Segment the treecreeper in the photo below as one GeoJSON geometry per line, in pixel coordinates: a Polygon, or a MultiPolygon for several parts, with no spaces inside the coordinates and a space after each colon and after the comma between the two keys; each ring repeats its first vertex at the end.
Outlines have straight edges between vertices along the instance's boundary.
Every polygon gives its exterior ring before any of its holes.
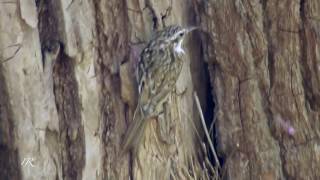
{"type": "MultiPolygon", "coordinates": [[[[173,25],[167,27],[162,30],[157,32],[142,51],[139,60],[136,70],[136,78],[138,85],[138,91],[139,95],[138,99],[138,103],[133,116],[133,120],[128,127],[121,145],[122,151],[120,154],[127,153],[131,148],[135,153],[143,137],[148,119],[157,119],[158,121],[165,121],[167,114],[165,106],[169,105],[167,102],[170,94],[175,91],[177,80],[181,72],[183,64],[183,56],[185,52],[183,48],[183,41],[187,34],[198,28],[194,27],[184,28],[177,25],[173,25]]],[[[160,139],[166,142],[168,142],[167,138],[163,137],[160,132],[160,139]]]]}

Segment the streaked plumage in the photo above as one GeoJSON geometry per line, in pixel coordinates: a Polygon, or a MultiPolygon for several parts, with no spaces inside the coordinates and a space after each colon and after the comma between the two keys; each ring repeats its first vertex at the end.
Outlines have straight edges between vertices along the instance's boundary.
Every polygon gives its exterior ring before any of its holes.
{"type": "Polygon", "coordinates": [[[136,73],[136,76],[139,87],[139,98],[137,107],[134,116],[133,121],[130,125],[126,134],[123,145],[123,150],[126,151],[131,148],[135,148],[139,143],[144,133],[147,119],[154,117],[157,117],[159,108],[167,99],[168,95],[175,89],[176,82],[182,69],[183,63],[182,54],[184,53],[182,46],[183,39],[187,33],[195,28],[189,29],[183,28],[179,26],[170,26],[159,32],[151,39],[146,48],[141,53],[136,73]]]}

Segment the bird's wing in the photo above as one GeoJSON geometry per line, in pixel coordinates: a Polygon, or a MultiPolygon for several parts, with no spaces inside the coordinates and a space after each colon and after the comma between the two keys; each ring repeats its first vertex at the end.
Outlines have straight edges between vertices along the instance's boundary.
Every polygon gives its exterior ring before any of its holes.
{"type": "Polygon", "coordinates": [[[149,63],[143,63],[148,66],[143,69],[143,74],[140,82],[141,86],[140,97],[139,102],[142,107],[148,106],[144,109],[149,109],[149,113],[146,113],[146,116],[153,115],[156,108],[160,103],[166,99],[169,94],[174,88],[180,72],[182,67],[182,63],[181,59],[178,59],[173,50],[172,46],[162,49],[158,49],[157,51],[153,50],[152,56],[147,56],[153,60],[147,59],[145,60],[149,61],[153,61],[149,63]]]}

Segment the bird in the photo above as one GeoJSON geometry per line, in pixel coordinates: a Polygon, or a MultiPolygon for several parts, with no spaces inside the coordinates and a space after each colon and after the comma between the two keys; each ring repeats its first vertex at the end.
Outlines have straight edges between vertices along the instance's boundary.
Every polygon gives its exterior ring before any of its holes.
{"type": "Polygon", "coordinates": [[[178,25],[171,25],[160,31],[156,32],[147,45],[141,52],[135,74],[138,87],[138,91],[139,95],[138,99],[138,103],[133,116],[133,120],[130,124],[126,132],[121,146],[122,152],[126,152],[132,149],[137,150],[137,147],[143,137],[148,119],[155,118],[159,115],[159,108],[167,99],[171,92],[175,90],[177,80],[181,72],[183,64],[183,56],[185,53],[182,44],[187,34],[198,28],[196,27],[190,27],[184,28],[178,25]]]}

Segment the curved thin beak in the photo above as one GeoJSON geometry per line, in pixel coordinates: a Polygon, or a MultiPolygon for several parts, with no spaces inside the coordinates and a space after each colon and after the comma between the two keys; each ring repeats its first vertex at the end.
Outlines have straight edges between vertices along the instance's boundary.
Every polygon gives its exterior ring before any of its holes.
{"type": "Polygon", "coordinates": [[[185,30],[187,30],[187,34],[188,33],[195,30],[200,29],[200,27],[198,26],[192,26],[194,27],[190,27],[185,30]]]}

